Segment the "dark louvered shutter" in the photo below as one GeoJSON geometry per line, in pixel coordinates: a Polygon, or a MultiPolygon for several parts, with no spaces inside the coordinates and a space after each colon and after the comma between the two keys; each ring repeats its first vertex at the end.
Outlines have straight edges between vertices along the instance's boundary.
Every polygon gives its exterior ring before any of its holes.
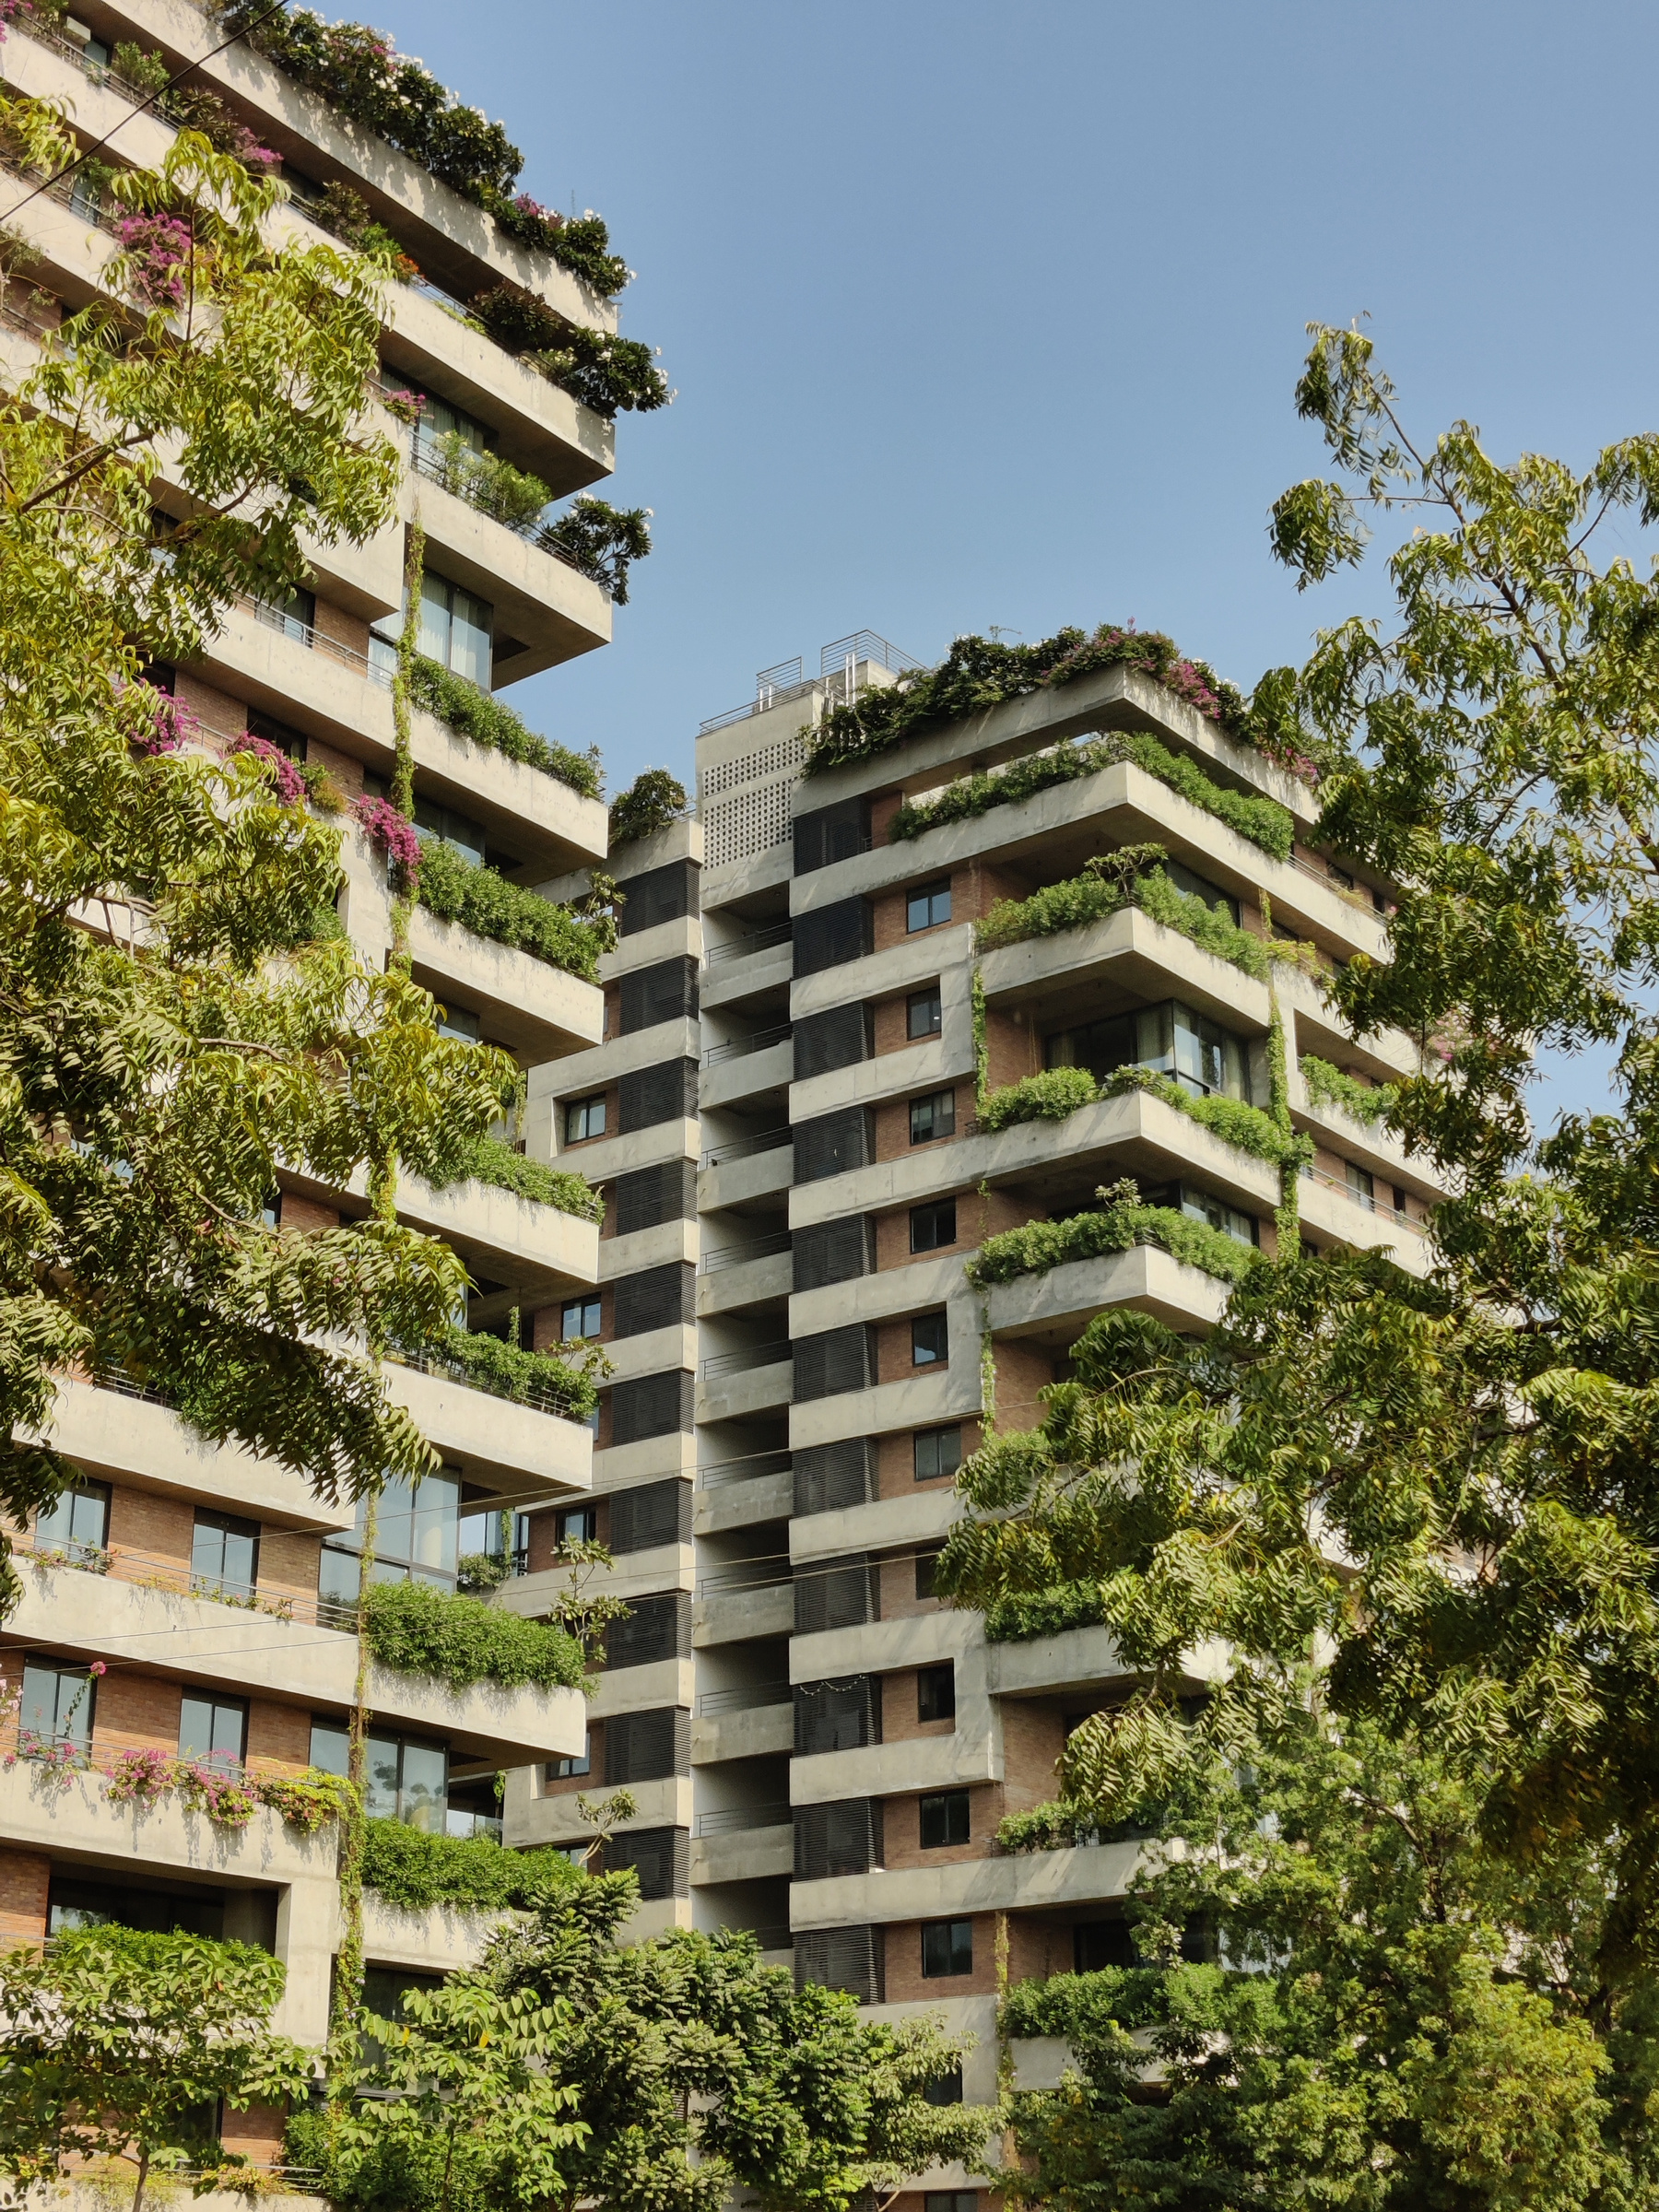
{"type": "Polygon", "coordinates": [[[855,897],[796,916],[794,927],[794,976],[801,978],[863,958],[873,950],[872,910],[865,898],[855,897]]]}
{"type": "Polygon", "coordinates": [[[794,1399],[801,1403],[870,1387],[875,1375],[870,1332],[865,1324],[853,1324],[839,1329],[794,1340],[794,1399]]]}
{"type": "Polygon", "coordinates": [[[688,1657],[690,1653],[691,1600],[685,1593],[672,1593],[630,1600],[629,1612],[606,1625],[605,1650],[606,1668],[616,1669],[688,1657]]]}
{"type": "Polygon", "coordinates": [[[637,1870],[641,1900],[649,1901],[688,1896],[688,1830],[676,1829],[623,1830],[607,1837],[603,1851],[603,1867],[607,1873],[630,1866],[637,1870]]]}
{"type": "Polygon", "coordinates": [[[870,1109],[854,1107],[796,1124],[793,1132],[794,1181],[800,1184],[871,1164],[874,1158],[874,1117],[870,1109]]]}
{"type": "Polygon", "coordinates": [[[620,1014],[619,1033],[625,1035],[681,1018],[695,1018],[698,1013],[698,989],[696,962],[681,957],[627,973],[620,978],[620,1014]]]}
{"type": "Polygon", "coordinates": [[[794,1692],[795,1753],[803,1756],[863,1747],[879,1739],[874,1723],[874,1699],[869,1677],[858,1677],[841,1682],[795,1685],[794,1692]]]}
{"type": "Polygon", "coordinates": [[[796,1230],[793,1235],[793,1289],[800,1293],[876,1272],[875,1223],[873,1217],[856,1215],[796,1230]]]}
{"type": "Polygon", "coordinates": [[[794,1033],[794,1077],[799,1081],[868,1059],[874,1053],[874,1006],[859,1001],[805,1017],[795,1023],[794,1033]]]}
{"type": "Polygon", "coordinates": [[[869,849],[871,841],[869,800],[862,796],[841,801],[794,818],[794,874],[806,874],[869,849]]]}
{"type": "Polygon", "coordinates": [[[604,1725],[604,1748],[606,1786],[666,1778],[689,1770],[689,1715],[683,1708],[670,1707],[607,1716],[604,1725]]]}
{"type": "Polygon", "coordinates": [[[797,1990],[812,1983],[854,1995],[863,2004],[884,2002],[883,1956],[885,1929],[865,1925],[818,1930],[799,1930],[795,1932],[793,1962],[797,1990]]]}
{"type": "Polygon", "coordinates": [[[865,1873],[882,1864],[882,1807],[880,1800],[854,1799],[795,1807],[794,1815],[794,1871],[797,1879],[818,1880],[865,1873]]]}
{"type": "Polygon", "coordinates": [[[696,1163],[681,1158],[622,1174],[617,1181],[617,1236],[627,1236],[670,1220],[693,1218],[696,1211],[696,1163]]]}
{"type": "Polygon", "coordinates": [[[610,1533],[608,1549],[617,1556],[691,1541],[691,1483],[672,1478],[613,1493],[610,1502],[610,1533]]]}
{"type": "Polygon", "coordinates": [[[698,1111],[698,1070],[696,1062],[682,1058],[623,1074],[619,1080],[619,1134],[629,1134],[670,1121],[695,1117],[698,1111]]]}
{"type": "Polygon", "coordinates": [[[611,1391],[613,1444],[619,1445],[692,1428],[694,1416],[693,1380],[688,1371],[673,1370],[617,1383],[611,1391]]]}
{"type": "Polygon", "coordinates": [[[794,1454],[794,1511],[797,1516],[846,1509],[870,1501],[876,1495],[875,1440],[858,1437],[800,1450],[794,1454]]]}
{"type": "Polygon", "coordinates": [[[621,910],[620,935],[626,937],[698,912],[697,865],[682,859],[627,878],[619,886],[626,901],[621,910]]]}
{"type": "Polygon", "coordinates": [[[695,1268],[687,1263],[672,1262],[617,1279],[613,1286],[614,1337],[622,1338],[695,1321],[695,1268]]]}
{"type": "Polygon", "coordinates": [[[864,1625],[878,1618],[878,1571],[863,1553],[796,1567],[794,1581],[794,1628],[796,1634],[807,1634],[864,1625]]]}

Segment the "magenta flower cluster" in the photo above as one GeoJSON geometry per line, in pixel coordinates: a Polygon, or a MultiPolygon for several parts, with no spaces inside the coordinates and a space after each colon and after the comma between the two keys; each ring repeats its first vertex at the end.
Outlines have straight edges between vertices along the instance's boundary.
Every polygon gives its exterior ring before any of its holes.
{"type": "Polygon", "coordinates": [[[142,681],[137,688],[142,696],[141,708],[147,718],[147,726],[132,740],[138,754],[149,757],[174,753],[199,727],[196,716],[185,703],[142,681]]]}
{"type": "Polygon", "coordinates": [[[183,266],[193,251],[194,238],[190,225],[179,217],[157,213],[145,213],[124,216],[116,228],[120,243],[134,259],[132,283],[134,294],[153,307],[169,310],[182,305],[184,298],[183,266]]]}
{"type": "Polygon", "coordinates": [[[245,731],[229,742],[228,753],[252,755],[270,769],[277,800],[284,805],[291,805],[304,799],[306,788],[304,779],[297,764],[277,747],[250,732],[245,731]]]}
{"type": "Polygon", "coordinates": [[[405,888],[412,893],[418,885],[421,855],[420,843],[412,825],[388,800],[365,796],[355,801],[353,811],[365,835],[385,854],[390,867],[398,874],[405,888]]]}
{"type": "Polygon", "coordinates": [[[0,43],[4,43],[6,27],[22,17],[33,15],[36,11],[32,0],[0,0],[0,43]]]}

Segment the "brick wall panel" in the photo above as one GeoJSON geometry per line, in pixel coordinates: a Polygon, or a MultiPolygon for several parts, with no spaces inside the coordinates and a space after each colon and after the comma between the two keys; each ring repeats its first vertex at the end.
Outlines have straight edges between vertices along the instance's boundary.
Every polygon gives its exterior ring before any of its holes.
{"type": "Polygon", "coordinates": [[[98,1681],[94,1711],[93,1758],[98,1761],[118,1751],[155,1747],[176,1753],[179,1740],[182,1690],[180,1683],[118,1668],[98,1681]]]}
{"type": "Polygon", "coordinates": [[[316,603],[314,626],[320,634],[365,657],[369,653],[370,627],[366,621],[345,609],[319,597],[316,603]]]}
{"type": "Polygon", "coordinates": [[[309,1532],[265,1528],[262,1534],[259,1559],[259,1589],[262,1594],[312,1601],[317,1597],[323,1537],[309,1532]]]}
{"type": "Polygon", "coordinates": [[[254,1696],[250,1700],[245,1761],[250,1768],[265,1771],[295,1773],[304,1771],[310,1765],[311,1720],[308,1709],[254,1696]]]}
{"type": "Polygon", "coordinates": [[[1045,1410],[1037,1394],[1054,1381],[1054,1364],[1047,1355],[1020,1342],[998,1341],[994,1352],[996,1382],[995,1401],[997,1422],[1000,1429],[1024,1429],[1038,1426],[1045,1410]]]}
{"type": "Polygon", "coordinates": [[[883,1808],[883,1865],[888,1870],[950,1865],[981,1860],[993,1855],[994,1835],[1003,1812],[1001,1786],[993,1784],[970,1790],[970,1839],[967,1843],[923,1850],[920,1840],[920,1795],[885,1799],[883,1808]]]}
{"type": "Polygon", "coordinates": [[[298,1194],[284,1192],[281,1207],[281,1226],[306,1232],[338,1228],[341,1218],[340,1209],[298,1194]]]}
{"type": "Polygon", "coordinates": [[[0,1848],[0,1949],[42,1943],[46,1935],[51,1862],[44,1854],[0,1848]]]}
{"type": "MultiPolygon", "coordinates": [[[[904,1430],[881,1437],[877,1445],[877,1496],[882,1498],[912,1496],[919,1490],[933,1491],[947,1488],[955,1482],[954,1474],[918,1482],[914,1472],[914,1431],[904,1430]]],[[[981,1438],[980,1424],[974,1419],[960,1422],[962,1456],[966,1458],[978,1448],[981,1438]]]]}
{"type": "Polygon", "coordinates": [[[885,2001],[889,2005],[995,1993],[996,1983],[995,1947],[995,1916],[991,1914],[972,1914],[973,1970],[970,1975],[947,1978],[924,1978],[921,1969],[921,1923],[896,1924],[886,1930],[885,2001]]]}
{"type": "Polygon", "coordinates": [[[1004,1749],[1005,1788],[1008,1811],[1019,1811],[1051,1801],[1060,1794],[1056,1768],[1065,1745],[1065,1715],[1057,1709],[1030,1700],[1004,1699],[1000,1701],[1004,1749]]]}
{"type": "Polygon", "coordinates": [[[963,1138],[975,1109],[972,1082],[963,1082],[951,1086],[955,1093],[955,1136],[936,1139],[924,1146],[912,1146],[910,1135],[910,1096],[880,1102],[875,1109],[876,1159],[883,1161],[932,1151],[946,1155],[951,1144],[963,1138]]]}
{"type": "Polygon", "coordinates": [[[915,1669],[904,1669],[877,1677],[877,1686],[880,1699],[880,1739],[883,1743],[949,1735],[955,1733],[955,1720],[923,1722],[918,1719],[918,1698],[915,1669]]]}
{"type": "MultiPolygon", "coordinates": [[[[109,1543],[113,1553],[137,1555],[137,1561],[174,1567],[187,1575],[192,1557],[194,1509],[189,1500],[117,1484],[112,1494],[109,1543]]],[[[142,1573],[142,1564],[135,1562],[132,1571],[142,1573]]]]}
{"type": "Polygon", "coordinates": [[[1041,1041],[1020,1010],[1009,1012],[993,1008],[987,1014],[986,1044],[989,1088],[998,1089],[1041,1071],[1042,1065],[1041,1041]]]}

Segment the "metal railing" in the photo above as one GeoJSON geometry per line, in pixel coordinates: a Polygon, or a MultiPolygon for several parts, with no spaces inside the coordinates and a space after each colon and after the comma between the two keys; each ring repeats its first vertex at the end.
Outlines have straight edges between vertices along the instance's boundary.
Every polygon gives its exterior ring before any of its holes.
{"type": "Polygon", "coordinates": [[[774,947],[790,940],[793,935],[793,920],[789,919],[746,934],[733,941],[715,945],[705,955],[705,966],[712,967],[774,947]]]}
{"type": "Polygon", "coordinates": [[[784,1230],[767,1237],[721,1248],[703,1255],[700,1271],[706,1274],[767,1257],[776,1256],[792,1250],[792,1232],[784,1230]]]}
{"type": "Polygon", "coordinates": [[[732,1039],[708,1048],[702,1054],[702,1065],[711,1066],[752,1054],[790,1040],[793,1035],[793,1025],[787,1022],[742,1037],[732,1039]]]}
{"type": "MultiPolygon", "coordinates": [[[[184,1561],[139,1553],[119,1545],[106,1547],[40,1540],[37,1530],[30,1530],[12,1538],[15,1554],[47,1570],[93,1573],[115,1582],[218,1604],[284,1622],[325,1627],[336,1626],[339,1608],[316,1596],[257,1585],[242,1585],[217,1574],[199,1574],[184,1561]]],[[[353,1626],[357,1608],[346,1609],[353,1626]]]]}
{"type": "Polygon", "coordinates": [[[729,1712],[788,1705],[793,1700],[793,1687],[787,1679],[776,1679],[764,1682],[746,1684],[726,1689],[703,1692],[698,1697],[696,1710],[699,1716],[711,1717],[729,1712]]]}
{"type": "Polygon", "coordinates": [[[1386,921],[1386,913],[1378,908],[1372,892],[1356,884],[1344,884],[1324,870],[1316,866],[1293,852],[1290,856],[1293,866],[1345,900],[1370,913],[1378,921],[1386,921]]]}
{"type": "Polygon", "coordinates": [[[793,1357],[793,1347],[787,1339],[768,1344],[710,1356],[700,1362],[698,1372],[702,1379],[710,1380],[735,1373],[787,1363],[793,1357]]]}
{"type": "Polygon", "coordinates": [[[800,655],[757,673],[755,698],[743,705],[701,721],[698,734],[708,734],[830,687],[845,701],[854,693],[856,668],[869,664],[896,674],[923,671],[928,665],[897,648],[877,633],[863,629],[821,647],[819,676],[815,679],[805,678],[803,659],[800,655]]]}
{"type": "Polygon", "coordinates": [[[1327,1171],[1305,1163],[1301,1170],[1302,1176],[1334,1191],[1364,1210],[1384,1218],[1422,1235],[1427,1233],[1427,1224],[1371,1194],[1358,1189],[1345,1179],[1335,1177],[1327,1171]]]}
{"type": "Polygon", "coordinates": [[[377,664],[371,656],[324,633],[316,626],[250,594],[238,594],[235,603],[265,627],[276,629],[312,651],[334,660],[388,690],[393,684],[394,667],[377,664]]]}
{"type": "Polygon", "coordinates": [[[724,1568],[711,1570],[698,1579],[694,1594],[699,1598],[740,1594],[752,1591],[769,1591],[791,1586],[795,1577],[786,1564],[781,1571],[768,1561],[744,1561],[724,1568]]]}
{"type": "Polygon", "coordinates": [[[723,1487],[735,1483],[763,1479],[793,1471],[793,1457],[788,1449],[778,1451],[747,1454],[738,1458],[704,1466],[696,1471],[698,1486],[705,1489],[723,1487]]]}
{"type": "Polygon", "coordinates": [[[609,586],[577,561],[557,537],[546,509],[534,517],[521,517],[503,512],[500,502],[492,501],[482,485],[468,483],[462,473],[451,466],[424,441],[417,431],[410,446],[411,465],[416,472],[548,556],[595,583],[609,595],[609,586]]]}
{"type": "Polygon", "coordinates": [[[701,1156],[700,1166],[703,1168],[717,1167],[735,1160],[755,1157],[767,1151],[786,1147],[793,1142],[793,1129],[785,1125],[755,1135],[729,1140],[710,1147],[701,1156]]]}
{"type": "Polygon", "coordinates": [[[412,1353],[390,1349],[384,1356],[394,1364],[443,1380],[583,1426],[587,1416],[572,1409],[571,1400],[562,1394],[535,1386],[511,1387],[468,1369],[463,1361],[429,1353],[412,1353]]]}
{"type": "Polygon", "coordinates": [[[700,1837],[789,1826],[792,1821],[792,1809],[787,1802],[750,1806],[740,1806],[705,1812],[695,1816],[695,1834],[700,1837]]]}
{"type": "Polygon", "coordinates": [[[928,665],[903,652],[880,636],[865,629],[820,648],[820,676],[841,673],[849,665],[872,664],[896,674],[923,671],[928,665]]]}

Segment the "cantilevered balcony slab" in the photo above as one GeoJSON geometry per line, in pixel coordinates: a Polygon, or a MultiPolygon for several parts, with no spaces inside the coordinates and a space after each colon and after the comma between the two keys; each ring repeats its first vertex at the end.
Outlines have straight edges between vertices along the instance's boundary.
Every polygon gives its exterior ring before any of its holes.
{"type": "Polygon", "coordinates": [[[693,1888],[754,1879],[788,1877],[794,1871],[794,1829],[790,1823],[762,1828],[742,1829],[706,1835],[693,1834],[689,1849],[689,1879],[693,1888]]]}
{"type": "Polygon", "coordinates": [[[596,1042],[602,1030],[603,997],[596,986],[522,950],[477,935],[460,924],[441,921],[418,905],[409,917],[409,948],[415,978],[446,1005],[452,1002],[480,1016],[484,1036],[502,1042],[532,1060],[550,1059],[596,1042]]]}
{"type": "Polygon", "coordinates": [[[1069,1908],[1124,1897],[1145,1847],[1135,1841],[990,1857],[937,1866],[888,1869],[869,1874],[792,1885],[791,1923],[795,1929],[894,1923],[986,1912],[1069,1908]]]}
{"type": "MultiPolygon", "coordinates": [[[[68,1567],[50,1568],[23,1559],[20,1601],[0,1627],[0,1641],[75,1653],[239,1693],[255,1682],[266,1697],[341,1712],[354,1703],[358,1650],[354,1634],[68,1567]]],[[[396,1722],[451,1737],[479,1757],[499,1757],[504,1764],[530,1756],[551,1757],[581,1749],[585,1728],[584,1699],[577,1689],[504,1688],[483,1683],[454,1692],[440,1681],[373,1665],[367,1701],[382,1722],[396,1722]]]]}
{"type": "Polygon", "coordinates": [[[1382,1248],[1403,1268],[1419,1277],[1429,1274],[1435,1257],[1425,1231],[1398,1219],[1393,1208],[1379,1202],[1368,1206],[1359,1196],[1318,1175],[1303,1175],[1298,1179],[1299,1208],[1305,1230],[1317,1244],[1341,1243],[1360,1251],[1382,1248]]]}
{"type": "Polygon", "coordinates": [[[786,1360],[707,1379],[698,1378],[696,1417],[700,1424],[739,1418],[789,1405],[793,1389],[793,1362],[786,1360]]]}
{"type": "Polygon", "coordinates": [[[1129,908],[1102,921],[1006,946],[984,955],[980,968],[988,1006],[1023,1007],[1041,1030],[1083,1022],[1140,1002],[1176,997],[1240,1034],[1266,1034],[1272,1014],[1267,985],[1137,908],[1129,908]]]}
{"type": "Polygon", "coordinates": [[[413,1912],[389,1904],[370,1889],[364,1895],[362,1940],[365,1963],[444,1975],[478,1965],[490,1937],[519,1915],[509,1912],[472,1911],[443,1905],[413,1912]]]}
{"type": "Polygon", "coordinates": [[[794,1747],[794,1716],[792,1701],[779,1702],[712,1714],[696,1713],[691,1727],[691,1756],[693,1766],[790,1754],[794,1747]]]}
{"type": "Polygon", "coordinates": [[[792,1633],[794,1618],[794,1594],[792,1581],[719,1591],[695,1598],[693,1611],[693,1646],[700,1650],[718,1644],[771,1639],[792,1633]]]}
{"type": "Polygon", "coordinates": [[[1123,1305],[1149,1313],[1182,1333],[1214,1326],[1225,1307],[1231,1286],[1154,1246],[1135,1246],[1127,1251],[1073,1262],[989,1287],[986,1298],[993,1336],[1026,1338],[1063,1356],[1097,1314],[1123,1305]]]}
{"type": "Polygon", "coordinates": [[[495,608],[496,641],[495,685],[512,683],[611,642],[613,606],[608,593],[575,568],[427,477],[406,477],[402,501],[406,521],[418,521],[427,532],[428,569],[487,600],[495,608]],[[518,649],[503,656],[501,640],[513,640],[518,649]]]}
{"type": "Polygon", "coordinates": [[[918,1489],[910,1494],[883,1498],[835,1511],[795,1517],[790,1522],[790,1553],[793,1563],[823,1559],[853,1552],[881,1552],[941,1542],[965,1513],[964,1503],[953,1488],[918,1489]]]}
{"type": "Polygon", "coordinates": [[[534,1494],[559,1494],[591,1488],[594,1436],[588,1424],[510,1400],[443,1375],[389,1362],[382,1370],[388,1395],[409,1411],[425,1437],[448,1460],[457,1460],[471,1477],[513,1492],[518,1502],[534,1494]]]}

